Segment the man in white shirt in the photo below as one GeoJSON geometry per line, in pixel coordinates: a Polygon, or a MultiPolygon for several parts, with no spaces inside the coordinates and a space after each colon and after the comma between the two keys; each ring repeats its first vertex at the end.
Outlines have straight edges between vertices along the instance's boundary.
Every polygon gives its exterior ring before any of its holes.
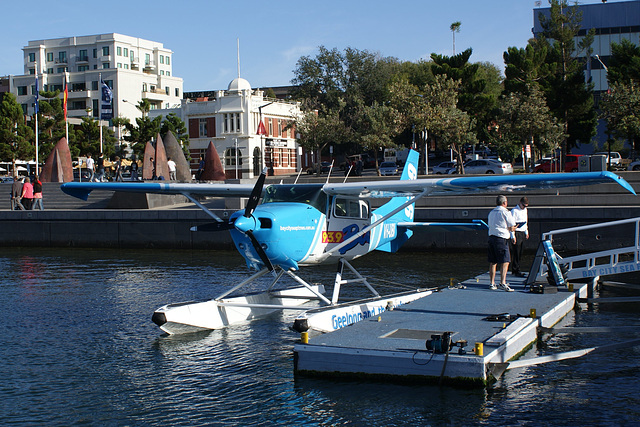
{"type": "Polygon", "coordinates": [[[529,202],[527,197],[522,197],[518,205],[511,210],[511,213],[516,223],[515,236],[515,242],[510,243],[511,268],[512,274],[519,277],[525,277],[525,273],[522,273],[520,264],[525,240],[529,239],[528,226],[528,209],[529,202]]]}
{"type": "Polygon", "coordinates": [[[168,162],[167,162],[169,170],[169,179],[173,181],[176,180],[176,163],[170,158],[168,158],[168,162]]]}
{"type": "Polygon", "coordinates": [[[488,215],[489,236],[488,243],[488,259],[490,266],[489,270],[490,282],[490,289],[495,290],[499,288],[508,292],[514,291],[506,282],[506,278],[510,261],[509,242],[511,240],[515,241],[514,231],[516,225],[512,215],[507,208],[507,198],[503,194],[496,197],[496,206],[488,215]],[[500,267],[501,280],[498,288],[495,284],[495,278],[498,263],[500,267]]]}
{"type": "Polygon", "coordinates": [[[93,158],[92,160],[92,156],[90,152],[89,154],[88,152],[86,162],[86,166],[88,170],[90,175],[89,178],[89,182],[93,182],[94,181],[95,167],[95,163],[93,158]]]}

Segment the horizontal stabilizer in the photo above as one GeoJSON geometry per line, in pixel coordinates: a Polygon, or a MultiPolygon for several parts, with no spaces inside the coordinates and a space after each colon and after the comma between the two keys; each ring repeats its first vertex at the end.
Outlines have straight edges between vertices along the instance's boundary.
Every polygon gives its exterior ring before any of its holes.
{"type": "Polygon", "coordinates": [[[488,226],[483,220],[474,220],[469,223],[441,222],[402,222],[398,223],[398,227],[415,228],[425,228],[428,232],[451,231],[477,231],[488,230],[488,226]]]}
{"type": "Polygon", "coordinates": [[[209,223],[197,225],[190,228],[190,231],[196,232],[209,232],[224,231],[229,230],[234,228],[233,224],[226,222],[215,222],[213,223],[209,223]]]}

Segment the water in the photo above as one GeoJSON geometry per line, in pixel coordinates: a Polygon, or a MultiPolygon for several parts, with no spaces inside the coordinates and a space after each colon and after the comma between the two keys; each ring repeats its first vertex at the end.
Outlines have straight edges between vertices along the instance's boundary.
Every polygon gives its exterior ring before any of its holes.
{"type": "MultiPolygon", "coordinates": [[[[248,274],[242,259],[234,252],[127,251],[18,249],[0,256],[0,310],[2,314],[0,416],[5,425],[268,425],[382,425],[628,425],[640,423],[640,371],[638,367],[639,346],[561,362],[508,371],[499,381],[487,389],[463,390],[446,387],[392,384],[375,382],[293,378],[292,347],[298,336],[288,329],[294,314],[283,314],[224,330],[185,336],[166,336],[149,320],[154,309],[169,302],[210,298],[248,274]]],[[[486,270],[484,254],[424,254],[370,255],[354,263],[365,274],[388,280],[434,285],[447,284],[450,276],[460,281],[486,270]]],[[[638,304],[591,306],[570,316],[563,322],[569,325],[640,325],[638,304]]],[[[530,350],[529,356],[639,338],[636,333],[551,335],[530,350]]],[[[333,268],[303,269],[303,276],[327,283],[333,275],[333,268]]]]}

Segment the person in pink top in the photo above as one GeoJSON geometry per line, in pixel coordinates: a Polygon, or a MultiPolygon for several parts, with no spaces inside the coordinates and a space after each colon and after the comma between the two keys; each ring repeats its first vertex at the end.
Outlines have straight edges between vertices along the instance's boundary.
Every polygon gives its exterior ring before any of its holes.
{"type": "Polygon", "coordinates": [[[33,185],[33,201],[32,210],[40,209],[38,210],[44,210],[43,204],[42,202],[43,198],[42,193],[42,184],[37,175],[36,177],[35,175],[33,185]]]}
{"type": "Polygon", "coordinates": [[[26,177],[24,180],[22,196],[22,203],[26,210],[32,210],[33,194],[33,186],[30,182],[30,178],[26,177]]]}

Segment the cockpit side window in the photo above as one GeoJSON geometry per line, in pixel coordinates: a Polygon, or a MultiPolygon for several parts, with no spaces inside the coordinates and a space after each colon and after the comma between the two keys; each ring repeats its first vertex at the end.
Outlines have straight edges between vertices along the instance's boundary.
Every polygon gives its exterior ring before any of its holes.
{"type": "Polygon", "coordinates": [[[354,199],[348,199],[337,197],[336,196],[334,206],[334,217],[364,218],[368,218],[369,214],[369,206],[367,201],[360,200],[354,199]]]}
{"type": "Polygon", "coordinates": [[[296,185],[271,185],[266,187],[262,203],[285,202],[303,203],[312,206],[325,214],[327,202],[327,196],[322,190],[322,185],[304,184],[298,184],[296,185]]]}

